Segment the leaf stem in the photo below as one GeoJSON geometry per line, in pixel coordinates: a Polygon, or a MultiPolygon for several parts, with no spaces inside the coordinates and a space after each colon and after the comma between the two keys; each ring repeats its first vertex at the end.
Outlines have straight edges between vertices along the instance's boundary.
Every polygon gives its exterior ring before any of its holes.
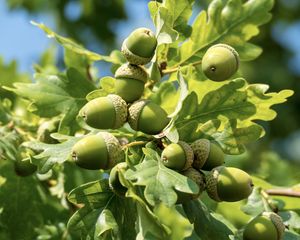
{"type": "Polygon", "coordinates": [[[123,148],[127,148],[135,146],[144,145],[149,142],[145,141],[133,141],[135,142],[131,142],[123,146],[123,148]]]}
{"type": "MultiPolygon", "coordinates": [[[[181,68],[179,67],[189,66],[187,65],[182,65],[184,66],[180,66],[172,68],[162,70],[162,74],[164,75],[169,74],[176,72],[181,68]]],[[[200,61],[197,61],[193,63],[189,64],[190,65],[194,66],[199,65],[202,63],[202,60],[198,60],[200,61]]]]}
{"type": "Polygon", "coordinates": [[[269,195],[282,196],[292,197],[296,197],[300,198],[300,191],[297,191],[290,188],[286,188],[288,189],[268,189],[264,191],[269,195]]]}

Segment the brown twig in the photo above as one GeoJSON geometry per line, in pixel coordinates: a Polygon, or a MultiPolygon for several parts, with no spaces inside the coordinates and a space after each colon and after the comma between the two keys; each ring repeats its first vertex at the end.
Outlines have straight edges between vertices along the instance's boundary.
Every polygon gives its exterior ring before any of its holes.
{"type": "Polygon", "coordinates": [[[291,189],[268,189],[264,191],[269,195],[285,196],[290,197],[296,197],[300,198],[300,191],[298,191],[291,189]]]}

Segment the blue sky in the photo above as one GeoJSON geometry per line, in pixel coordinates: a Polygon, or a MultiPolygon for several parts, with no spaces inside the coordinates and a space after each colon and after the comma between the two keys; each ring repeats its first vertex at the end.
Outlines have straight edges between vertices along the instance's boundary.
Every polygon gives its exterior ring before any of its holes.
{"type": "MultiPolygon", "coordinates": [[[[42,22],[55,30],[55,21],[52,16],[44,13],[42,14],[32,16],[21,10],[15,11],[9,11],[4,1],[0,1],[0,28],[2,31],[0,39],[0,55],[6,63],[12,60],[18,60],[19,70],[23,72],[32,72],[32,65],[37,62],[41,53],[47,49],[53,42],[53,40],[47,38],[45,34],[42,31],[30,24],[31,19],[37,22],[42,22]]],[[[135,28],[145,26],[153,28],[153,24],[150,18],[147,6],[146,1],[135,0],[130,4],[126,1],[126,10],[131,13],[128,20],[116,23],[112,26],[117,34],[117,39],[119,43],[135,28]],[[142,18],[139,16],[145,16],[142,18]]],[[[69,10],[76,13],[76,6],[72,5],[69,10]]]]}

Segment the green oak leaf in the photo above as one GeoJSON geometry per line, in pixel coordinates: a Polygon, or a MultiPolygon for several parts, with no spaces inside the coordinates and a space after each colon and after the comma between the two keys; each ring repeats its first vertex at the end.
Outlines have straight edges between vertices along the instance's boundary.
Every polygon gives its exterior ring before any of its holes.
{"type": "Polygon", "coordinates": [[[104,209],[101,213],[97,221],[95,230],[97,234],[97,237],[101,237],[111,239],[119,239],[120,237],[118,225],[112,213],[109,209],[104,209]]]}
{"type": "Polygon", "coordinates": [[[35,141],[25,142],[22,145],[36,151],[41,153],[35,155],[32,159],[34,164],[38,166],[38,169],[40,173],[45,173],[52,169],[55,164],[61,164],[69,159],[70,159],[72,148],[75,143],[80,139],[82,138],[78,137],[72,137],[65,135],[61,135],[57,134],[53,136],[59,136],[59,139],[64,141],[60,143],[56,144],[48,144],[40,142],[35,141]]]}
{"type": "Polygon", "coordinates": [[[177,101],[179,97],[179,94],[177,90],[176,92],[176,88],[174,84],[175,83],[165,81],[163,82],[161,82],[158,88],[154,93],[150,95],[149,99],[153,100],[155,102],[159,105],[169,114],[171,114],[174,110],[176,106],[177,101]]]}
{"type": "Polygon", "coordinates": [[[250,195],[247,200],[247,203],[241,207],[241,210],[245,213],[249,215],[256,216],[262,213],[265,209],[265,203],[262,195],[261,194],[261,188],[255,187],[250,195]]]}
{"type": "Polygon", "coordinates": [[[184,239],[189,236],[190,236],[193,230],[193,225],[181,214],[177,211],[175,207],[173,207],[169,208],[162,204],[159,204],[154,210],[155,215],[159,218],[162,223],[170,229],[170,234],[167,238],[171,240],[184,239]]]}
{"type": "Polygon", "coordinates": [[[206,206],[200,200],[194,200],[183,204],[183,208],[190,222],[194,225],[194,229],[198,236],[203,240],[209,240],[213,239],[224,240],[229,240],[233,233],[229,227],[209,212],[206,206]]]}
{"type": "Polygon", "coordinates": [[[5,184],[1,185],[0,190],[0,239],[37,239],[37,233],[33,229],[41,227],[50,222],[66,222],[69,216],[69,211],[62,206],[58,198],[51,196],[44,188],[41,182],[34,176],[20,177],[15,174],[13,162],[8,161],[0,161],[0,170],[2,177],[6,179],[5,184]]]}
{"type": "Polygon", "coordinates": [[[80,231],[83,236],[86,235],[93,239],[101,238],[106,239],[117,239],[121,236],[127,239],[135,239],[134,233],[135,209],[133,203],[126,199],[122,199],[116,196],[111,190],[108,183],[108,178],[103,175],[100,180],[88,183],[80,186],[74,189],[69,193],[68,200],[74,204],[84,204],[84,207],[80,208],[69,220],[68,227],[71,231],[80,231]]]}
{"type": "Polygon", "coordinates": [[[300,230],[300,217],[299,213],[298,213],[294,211],[283,211],[278,213],[281,217],[282,218],[285,225],[290,227],[289,228],[289,229],[300,230]]]}
{"type": "Polygon", "coordinates": [[[13,88],[8,88],[21,97],[28,99],[31,103],[29,107],[30,111],[42,117],[53,117],[60,114],[63,116],[60,125],[59,132],[63,132],[68,133],[76,124],[76,116],[83,105],[87,102],[85,96],[90,92],[95,89],[94,85],[80,74],[76,69],[72,68],[67,70],[66,75],[54,75],[36,74],[35,77],[36,83],[15,83],[13,88]]]}
{"type": "Polygon", "coordinates": [[[72,40],[68,38],[61,36],[42,23],[38,23],[31,20],[31,24],[38,27],[44,31],[48,38],[53,38],[66,49],[67,49],[85,57],[87,61],[92,61],[90,62],[102,60],[110,62],[112,62],[112,59],[108,56],[104,56],[93,52],[86,49],[72,40]]]}
{"type": "Polygon", "coordinates": [[[0,127],[0,160],[3,159],[14,161],[19,160],[20,156],[19,150],[19,144],[21,140],[21,138],[19,134],[15,131],[9,128],[10,127],[2,126],[4,127],[0,127]]]}
{"type": "Polygon", "coordinates": [[[271,15],[269,12],[272,8],[275,0],[270,0],[248,1],[244,3],[240,0],[231,0],[225,1],[219,0],[215,0],[210,3],[207,11],[201,11],[192,25],[193,30],[190,38],[182,44],[179,50],[179,56],[176,60],[173,65],[178,66],[184,64],[189,64],[201,59],[206,49],[210,46],[217,43],[227,43],[236,49],[240,56],[241,60],[249,61],[254,59],[260,55],[262,51],[260,47],[250,43],[248,41],[259,33],[259,26],[266,23],[271,19],[271,15]]]}
{"type": "Polygon", "coordinates": [[[264,135],[264,129],[260,125],[253,123],[247,126],[243,127],[238,127],[236,119],[231,119],[224,122],[224,127],[219,130],[211,135],[212,139],[219,143],[222,148],[224,153],[233,155],[240,154],[245,152],[245,144],[253,142],[257,140],[264,135]]]}
{"type": "MultiPolygon", "coordinates": [[[[278,93],[270,92],[272,93],[266,93],[268,86],[264,84],[255,84],[247,85],[245,80],[241,78],[238,78],[222,84],[222,86],[214,90],[209,91],[203,86],[198,88],[194,87],[192,88],[196,90],[197,97],[200,102],[193,112],[189,110],[188,115],[184,112],[180,113],[177,122],[180,123],[187,122],[193,120],[200,122],[205,122],[212,119],[238,119],[240,125],[246,125],[253,120],[259,120],[268,121],[273,120],[276,116],[276,112],[270,108],[273,105],[282,103],[293,94],[293,90],[283,90],[278,93]],[[200,101],[198,96],[202,96],[200,101]]],[[[187,107],[192,103],[186,103],[187,107]]],[[[195,105],[195,99],[192,104],[195,105]]]]}
{"type": "Polygon", "coordinates": [[[90,204],[95,205],[99,204],[99,206],[105,206],[105,205],[110,198],[114,195],[110,189],[107,178],[103,178],[103,179],[87,183],[80,186],[74,189],[69,193],[68,198],[69,201],[74,204],[90,204]]]}
{"type": "MultiPolygon", "coordinates": [[[[282,206],[279,206],[280,209],[279,210],[285,211],[290,210],[294,210],[296,211],[300,209],[300,202],[298,198],[286,196],[272,196],[272,200],[279,202],[277,203],[282,203],[282,206]]],[[[255,176],[251,176],[253,183],[256,187],[260,187],[264,190],[271,189],[280,189],[280,187],[278,186],[273,185],[260,178],[255,176]]],[[[293,189],[296,191],[300,191],[299,188],[298,189],[296,185],[296,188],[293,189]]]]}
{"type": "Polygon", "coordinates": [[[190,34],[191,28],[188,24],[189,19],[192,14],[192,6],[195,0],[166,0],[161,4],[155,1],[156,2],[149,2],[148,6],[153,21],[157,29],[158,36],[158,40],[159,44],[162,43],[172,43],[172,36],[176,37],[177,33],[186,37],[190,34]]]}
{"type": "Polygon", "coordinates": [[[198,185],[188,178],[179,173],[167,168],[163,165],[157,152],[152,149],[148,148],[144,148],[143,151],[145,155],[145,158],[143,162],[137,165],[132,169],[128,169],[125,174],[126,178],[134,182],[134,185],[145,186],[144,194],[146,199],[151,205],[155,205],[161,202],[168,206],[172,206],[176,203],[177,199],[176,191],[194,194],[199,191],[198,185]]]}
{"type": "Polygon", "coordinates": [[[173,57],[177,56],[176,55],[176,51],[178,42],[183,40],[191,34],[191,28],[188,24],[189,19],[192,14],[192,7],[194,0],[167,0],[162,3],[158,3],[157,1],[150,1],[148,5],[151,17],[156,27],[156,33],[158,41],[158,46],[156,51],[157,59],[161,62],[167,61],[168,56],[171,56],[173,52],[173,57]]]}

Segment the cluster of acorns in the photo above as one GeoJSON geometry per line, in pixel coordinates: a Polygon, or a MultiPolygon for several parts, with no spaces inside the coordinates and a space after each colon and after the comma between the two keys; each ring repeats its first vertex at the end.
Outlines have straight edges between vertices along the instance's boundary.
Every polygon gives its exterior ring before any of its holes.
{"type": "MultiPolygon", "coordinates": [[[[116,129],[122,127],[126,121],[134,130],[153,135],[160,133],[170,123],[166,112],[160,106],[149,100],[141,99],[144,90],[144,86],[148,79],[148,74],[142,65],[149,63],[154,55],[157,44],[155,36],[149,29],[139,28],[131,33],[124,41],[122,47],[122,52],[128,62],[119,67],[115,73],[115,94],[111,94],[91,100],[81,109],[79,115],[82,116],[87,125],[97,129],[116,129]]],[[[161,162],[167,167],[179,172],[194,181],[199,187],[199,191],[196,195],[177,192],[178,198],[177,203],[181,203],[198,197],[205,189],[210,198],[216,201],[238,201],[246,198],[251,194],[253,186],[250,176],[245,172],[237,168],[221,166],[224,162],[224,153],[217,144],[206,139],[199,139],[191,144],[181,141],[167,145],[161,153],[161,162]],[[206,175],[201,171],[209,171],[206,175]]],[[[124,161],[125,157],[122,147],[117,139],[110,132],[99,132],[98,134],[88,135],[77,142],[72,148],[72,156],[76,164],[82,168],[94,170],[99,169],[110,170],[109,185],[116,194],[123,197],[128,189],[120,183],[119,173],[126,171],[128,167],[124,161]]],[[[202,71],[210,80],[221,81],[228,79],[237,71],[239,64],[238,53],[231,47],[225,44],[218,44],[209,48],[202,59],[202,71]]],[[[247,226],[244,233],[244,240],[261,239],[280,239],[284,230],[281,218],[275,214],[264,213],[251,221],[247,226]]]]}

